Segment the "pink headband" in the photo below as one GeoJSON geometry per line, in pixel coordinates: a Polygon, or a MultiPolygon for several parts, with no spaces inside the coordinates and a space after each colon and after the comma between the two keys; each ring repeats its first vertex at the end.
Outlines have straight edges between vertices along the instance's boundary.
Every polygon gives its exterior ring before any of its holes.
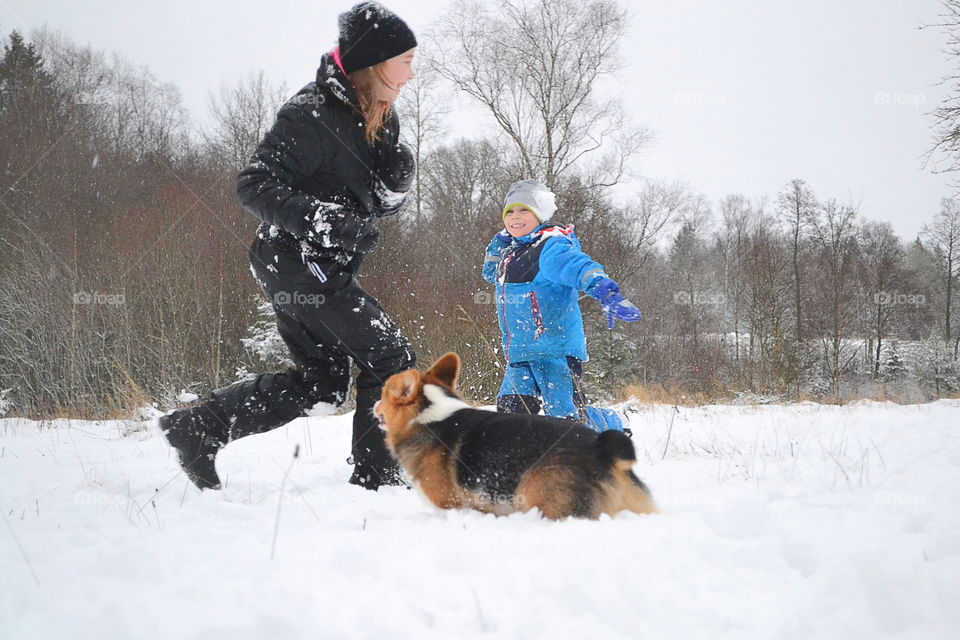
{"type": "Polygon", "coordinates": [[[347,75],[342,63],[339,46],[335,46],[330,52],[335,62],[341,71],[346,75],[347,75]]]}

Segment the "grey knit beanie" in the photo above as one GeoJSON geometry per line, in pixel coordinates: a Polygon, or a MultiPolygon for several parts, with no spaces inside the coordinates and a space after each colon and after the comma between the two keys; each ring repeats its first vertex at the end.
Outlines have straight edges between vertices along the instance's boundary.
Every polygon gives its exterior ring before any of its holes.
{"type": "Polygon", "coordinates": [[[532,211],[540,222],[544,223],[551,219],[557,208],[555,194],[544,185],[534,180],[522,180],[513,183],[508,190],[504,200],[504,206],[502,216],[506,216],[507,211],[514,205],[523,205],[532,211]]]}

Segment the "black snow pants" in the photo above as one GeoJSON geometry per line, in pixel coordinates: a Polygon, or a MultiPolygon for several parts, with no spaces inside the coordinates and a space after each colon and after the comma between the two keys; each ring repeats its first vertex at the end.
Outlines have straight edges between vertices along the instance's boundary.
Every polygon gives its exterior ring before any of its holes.
{"type": "Polygon", "coordinates": [[[285,424],[318,405],[340,406],[347,398],[351,376],[351,360],[359,370],[356,386],[356,409],[353,423],[352,456],[355,469],[351,482],[373,487],[397,482],[398,468],[386,448],[383,434],[372,412],[373,405],[379,398],[383,383],[390,375],[415,366],[415,357],[411,346],[377,301],[361,288],[352,270],[322,259],[305,262],[301,255],[277,248],[258,236],[250,250],[251,266],[257,281],[272,303],[280,335],[288,347],[295,366],[283,372],[262,374],[214,392],[212,398],[230,425],[230,439],[267,431],[285,424]]]}

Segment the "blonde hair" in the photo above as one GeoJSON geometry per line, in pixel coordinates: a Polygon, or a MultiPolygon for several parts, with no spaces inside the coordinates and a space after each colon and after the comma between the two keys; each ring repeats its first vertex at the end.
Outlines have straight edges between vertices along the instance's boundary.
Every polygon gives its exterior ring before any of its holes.
{"type": "Polygon", "coordinates": [[[386,84],[382,69],[383,62],[376,65],[354,71],[347,76],[353,87],[360,103],[360,110],[365,120],[365,127],[364,136],[369,145],[379,141],[380,134],[384,129],[391,107],[389,102],[378,99],[376,93],[377,84],[386,84]]]}

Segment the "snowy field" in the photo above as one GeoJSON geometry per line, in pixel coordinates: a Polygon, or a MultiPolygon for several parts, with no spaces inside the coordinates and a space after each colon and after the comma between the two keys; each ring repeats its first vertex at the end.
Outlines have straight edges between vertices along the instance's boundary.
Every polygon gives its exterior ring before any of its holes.
{"type": "Polygon", "coordinates": [[[232,443],[217,460],[225,490],[200,493],[180,474],[170,451],[147,423],[0,420],[0,504],[4,519],[0,536],[0,638],[103,638],[250,639],[522,637],[531,638],[960,638],[960,400],[915,406],[869,403],[847,407],[785,406],[638,407],[630,419],[640,459],[636,472],[650,485],[663,513],[653,516],[624,515],[612,520],[548,522],[531,513],[503,518],[435,509],[412,491],[392,487],[373,494],[347,484],[350,416],[301,419],[280,430],[232,443]]]}

